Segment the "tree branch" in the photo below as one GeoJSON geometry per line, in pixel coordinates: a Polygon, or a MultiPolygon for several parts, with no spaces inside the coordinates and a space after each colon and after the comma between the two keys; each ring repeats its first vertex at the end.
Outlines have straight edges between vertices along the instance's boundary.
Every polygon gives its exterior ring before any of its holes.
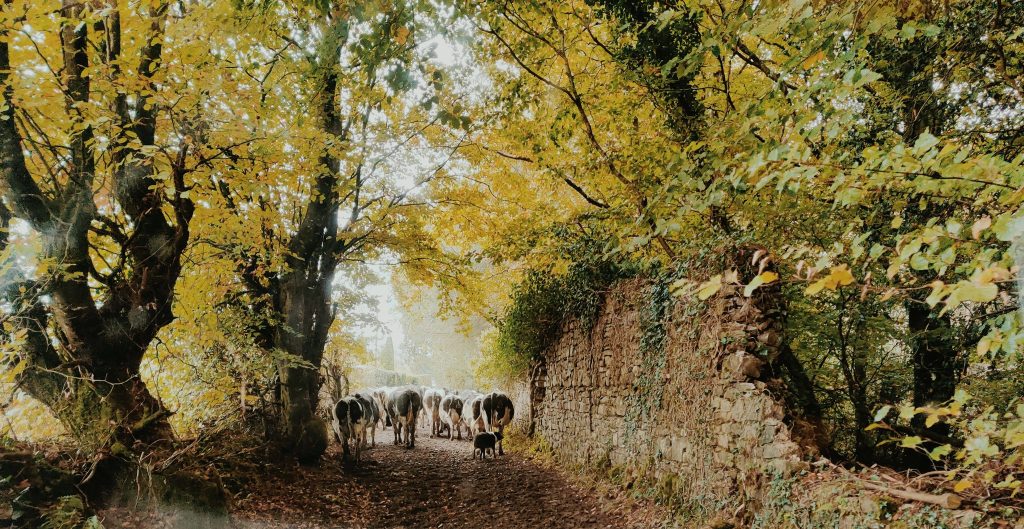
{"type": "MultiPolygon", "coordinates": [[[[13,88],[10,77],[11,68],[9,55],[8,32],[5,25],[0,30],[0,85],[4,102],[3,109],[0,113],[0,177],[3,183],[3,192],[13,210],[14,214],[29,221],[37,231],[43,232],[49,229],[52,221],[51,205],[29,172],[25,162],[21,136],[15,122],[15,103],[13,99],[13,88]]],[[[8,10],[12,0],[4,0],[4,11],[8,10]]]]}
{"type": "Polygon", "coordinates": [[[568,177],[563,177],[564,182],[581,196],[589,203],[600,208],[609,208],[609,205],[591,197],[578,185],[568,177]]]}

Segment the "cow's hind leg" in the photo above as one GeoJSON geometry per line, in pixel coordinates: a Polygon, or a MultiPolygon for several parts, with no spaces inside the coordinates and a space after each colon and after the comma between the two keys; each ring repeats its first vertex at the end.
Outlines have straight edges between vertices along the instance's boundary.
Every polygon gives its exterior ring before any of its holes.
{"type": "Polygon", "coordinates": [[[348,464],[350,457],[350,451],[348,443],[348,438],[345,434],[341,436],[342,456],[342,462],[343,466],[348,464]]]}

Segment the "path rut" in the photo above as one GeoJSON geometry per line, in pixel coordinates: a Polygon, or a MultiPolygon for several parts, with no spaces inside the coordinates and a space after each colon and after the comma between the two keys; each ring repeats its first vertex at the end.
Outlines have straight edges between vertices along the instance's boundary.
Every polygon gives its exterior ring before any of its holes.
{"type": "Polygon", "coordinates": [[[272,528],[318,529],[358,527],[373,528],[582,528],[615,528],[660,527],[660,508],[573,481],[555,469],[541,465],[515,453],[484,461],[471,459],[471,442],[418,436],[416,448],[411,450],[390,445],[391,431],[378,432],[378,446],[363,453],[364,459],[358,469],[343,471],[335,444],[323,464],[314,468],[296,468],[269,476],[266,481],[251,484],[235,502],[235,520],[245,529],[272,528]]]}

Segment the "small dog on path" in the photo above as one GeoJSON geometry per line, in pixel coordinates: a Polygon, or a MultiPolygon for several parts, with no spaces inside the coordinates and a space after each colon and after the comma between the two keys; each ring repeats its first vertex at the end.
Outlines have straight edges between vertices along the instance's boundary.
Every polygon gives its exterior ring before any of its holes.
{"type": "Polygon", "coordinates": [[[476,459],[478,454],[481,460],[486,459],[486,455],[488,450],[490,451],[492,458],[496,458],[495,451],[495,446],[503,437],[500,432],[480,432],[474,438],[474,447],[473,458],[476,459]]]}

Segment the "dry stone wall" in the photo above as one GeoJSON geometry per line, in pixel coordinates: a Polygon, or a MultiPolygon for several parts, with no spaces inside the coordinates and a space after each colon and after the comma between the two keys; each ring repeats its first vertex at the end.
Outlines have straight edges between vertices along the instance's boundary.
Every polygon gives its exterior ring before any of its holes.
{"type": "Polygon", "coordinates": [[[574,320],[564,324],[561,335],[535,366],[528,385],[519,392],[520,411],[530,402],[529,413],[520,414],[553,449],[558,460],[567,463],[616,469],[660,484],[710,512],[755,498],[774,475],[788,475],[802,466],[800,447],[792,440],[782,406],[761,373],[766,362],[771,361],[779,344],[780,319],[771,302],[773,295],[769,289],[748,298],[731,286],[706,302],[690,299],[668,301],[668,309],[659,311],[651,305],[667,295],[648,281],[637,279],[617,283],[608,294],[595,324],[589,328],[574,320]]]}

